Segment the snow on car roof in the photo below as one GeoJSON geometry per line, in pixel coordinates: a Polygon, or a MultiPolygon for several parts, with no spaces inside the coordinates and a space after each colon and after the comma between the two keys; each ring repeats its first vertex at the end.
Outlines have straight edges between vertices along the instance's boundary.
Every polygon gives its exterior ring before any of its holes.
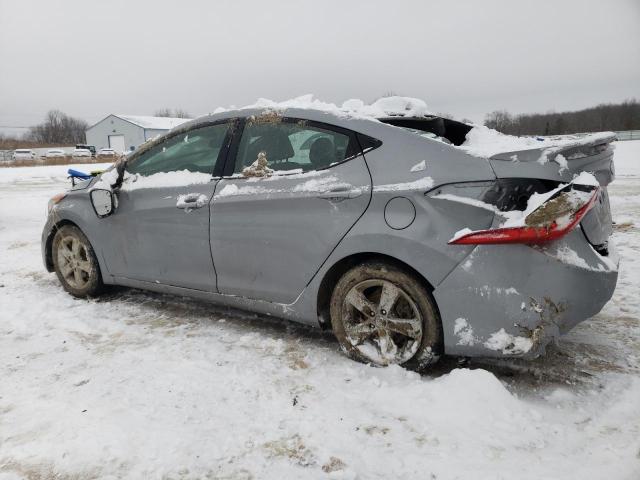
{"type": "Polygon", "coordinates": [[[169,130],[190,120],[186,118],[162,117],[115,114],[114,116],[147,129],[169,130]]]}
{"type": "MultiPolygon", "coordinates": [[[[279,102],[263,98],[258,99],[254,104],[241,107],[217,108],[213,114],[244,110],[265,110],[282,111],[290,109],[311,110],[332,114],[341,118],[377,121],[397,117],[413,118],[442,117],[442,115],[434,113],[429,110],[425,101],[417,98],[397,96],[382,97],[369,105],[359,99],[349,99],[340,106],[317,99],[311,93],[299,97],[279,102]]],[[[549,156],[564,148],[592,144],[598,141],[607,142],[616,137],[612,132],[603,132],[579,135],[567,135],[547,138],[506,135],[482,125],[461,122],[473,127],[466,135],[466,141],[460,145],[450,145],[454,148],[460,149],[471,155],[486,158],[506,152],[543,149],[539,162],[544,163],[549,160],[549,156]]]]}
{"type": "Polygon", "coordinates": [[[232,106],[228,108],[220,107],[214,110],[214,114],[235,110],[254,109],[271,109],[275,110],[296,109],[307,109],[321,111],[344,117],[376,119],[392,116],[405,116],[409,117],[434,116],[428,109],[426,102],[418,98],[395,96],[381,98],[370,104],[366,104],[360,99],[348,99],[340,106],[317,99],[311,93],[299,97],[279,102],[263,98],[258,99],[254,104],[241,107],[232,106]]]}

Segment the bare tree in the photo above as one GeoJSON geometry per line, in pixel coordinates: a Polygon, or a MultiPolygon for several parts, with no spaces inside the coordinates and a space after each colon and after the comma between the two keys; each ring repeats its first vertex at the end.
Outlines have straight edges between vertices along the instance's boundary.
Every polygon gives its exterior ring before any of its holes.
{"type": "Polygon", "coordinates": [[[550,112],[538,114],[530,114],[512,115],[505,111],[498,111],[492,112],[485,117],[485,125],[504,133],[518,135],[554,135],[612,130],[617,131],[633,130],[640,129],[640,102],[632,98],[619,104],[600,104],[594,107],[572,112],[550,112]]]}
{"type": "Polygon", "coordinates": [[[163,108],[154,112],[154,116],[161,117],[184,118],[191,118],[191,115],[189,113],[182,109],[177,108],[173,109],[169,108],[163,108]]]}
{"type": "Polygon", "coordinates": [[[26,137],[27,139],[40,144],[54,144],[52,145],[83,143],[85,140],[85,133],[89,123],[83,120],[74,118],[58,110],[51,110],[47,114],[43,123],[37,125],[30,128],[26,137]]]}
{"type": "Polygon", "coordinates": [[[511,128],[513,122],[513,118],[507,111],[503,110],[497,110],[499,111],[494,111],[486,115],[484,124],[488,127],[499,131],[504,133],[511,128]]]}

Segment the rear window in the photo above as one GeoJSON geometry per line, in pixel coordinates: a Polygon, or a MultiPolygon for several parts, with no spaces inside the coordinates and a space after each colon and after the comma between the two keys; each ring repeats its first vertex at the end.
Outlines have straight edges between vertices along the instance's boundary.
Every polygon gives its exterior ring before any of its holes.
{"type": "Polygon", "coordinates": [[[397,126],[424,137],[436,139],[456,146],[460,146],[465,142],[467,134],[473,127],[464,123],[440,117],[415,118],[397,117],[392,117],[388,118],[381,118],[380,121],[387,124],[397,126]]]}
{"type": "Polygon", "coordinates": [[[324,169],[347,160],[359,154],[360,150],[353,132],[333,128],[305,120],[267,116],[263,116],[249,119],[245,126],[238,149],[234,173],[241,173],[256,163],[261,155],[266,161],[266,167],[276,171],[308,171],[324,169]]]}

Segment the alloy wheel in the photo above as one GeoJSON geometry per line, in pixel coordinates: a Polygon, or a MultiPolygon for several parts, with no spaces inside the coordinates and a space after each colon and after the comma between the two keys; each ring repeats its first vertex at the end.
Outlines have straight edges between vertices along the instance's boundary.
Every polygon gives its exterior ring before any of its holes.
{"type": "Polygon", "coordinates": [[[57,256],[57,261],[61,275],[70,286],[76,289],[82,289],[86,287],[90,281],[93,270],[87,247],[81,240],[74,236],[69,235],[62,238],[58,245],[57,256]]]}
{"type": "Polygon", "coordinates": [[[423,329],[423,320],[417,305],[402,288],[387,280],[381,279],[370,279],[361,282],[352,287],[344,298],[343,311],[344,327],[347,339],[358,352],[373,363],[381,365],[400,364],[410,360],[416,353],[422,341],[423,329]]]}

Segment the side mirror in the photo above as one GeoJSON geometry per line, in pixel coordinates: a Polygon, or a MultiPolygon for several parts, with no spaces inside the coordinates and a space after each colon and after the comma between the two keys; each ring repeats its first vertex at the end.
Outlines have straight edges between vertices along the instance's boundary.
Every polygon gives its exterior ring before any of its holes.
{"type": "Polygon", "coordinates": [[[95,212],[98,217],[101,218],[106,217],[112,214],[114,210],[114,202],[113,195],[111,191],[106,189],[93,189],[90,193],[91,202],[95,212]]]}

